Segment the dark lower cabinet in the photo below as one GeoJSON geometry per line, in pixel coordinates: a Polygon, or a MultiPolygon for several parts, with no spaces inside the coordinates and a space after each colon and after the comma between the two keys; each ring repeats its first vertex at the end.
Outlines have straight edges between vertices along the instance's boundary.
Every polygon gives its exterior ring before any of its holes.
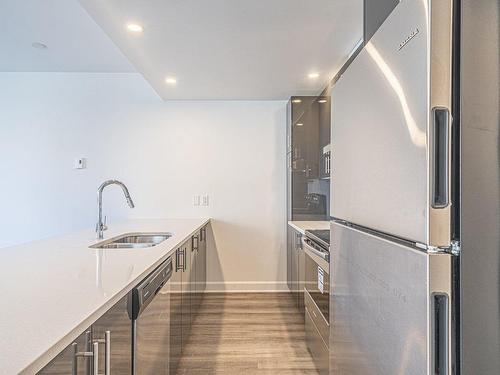
{"type": "Polygon", "coordinates": [[[200,237],[198,249],[196,266],[197,282],[197,291],[199,295],[199,299],[198,306],[200,305],[203,297],[203,294],[206,288],[206,278],[207,256],[207,246],[206,235],[207,237],[206,226],[200,230],[199,237],[200,237]]]}
{"type": "Polygon", "coordinates": [[[191,262],[192,257],[191,250],[192,247],[190,239],[181,246],[182,252],[183,273],[182,278],[182,298],[181,302],[182,316],[181,322],[182,336],[182,347],[184,347],[188,340],[191,328],[191,285],[192,279],[191,275],[192,271],[191,262]]]}
{"type": "MultiPolygon", "coordinates": [[[[150,346],[158,348],[156,339],[162,329],[161,337],[169,337],[167,343],[158,350],[165,350],[164,355],[168,366],[164,366],[160,372],[156,369],[152,369],[147,373],[154,374],[163,373],[163,368],[171,375],[176,375],[183,348],[188,341],[193,320],[200,306],[203,293],[206,287],[206,259],[207,255],[206,236],[206,226],[180,246],[172,256],[173,272],[169,282],[168,293],[154,298],[170,298],[169,302],[159,304],[155,306],[167,306],[164,312],[153,310],[145,312],[160,317],[162,327],[141,327],[141,332],[136,333],[145,336],[140,340],[147,343],[149,339],[154,345],[150,346]],[[170,330],[169,335],[163,333],[165,329],[170,330]],[[169,314],[168,319],[161,314],[169,314]],[[162,322],[167,322],[165,327],[162,322]]],[[[78,337],[37,374],[44,375],[132,375],[132,323],[129,313],[129,295],[124,297],[78,337]]],[[[145,355],[139,359],[147,362],[148,350],[140,350],[145,355]]],[[[151,356],[160,354],[155,352],[151,356]]]]}
{"type": "Polygon", "coordinates": [[[187,241],[181,245],[175,254],[174,272],[171,279],[170,328],[170,375],[175,375],[177,371],[179,360],[182,354],[182,351],[188,341],[193,321],[201,304],[202,296],[206,286],[206,227],[204,227],[187,241]]]}
{"type": "Polygon", "coordinates": [[[291,227],[287,225],[287,251],[286,255],[287,263],[287,285],[291,293],[294,289],[293,284],[293,264],[292,266],[293,259],[294,243],[293,239],[294,231],[291,227]]]}
{"type": "Polygon", "coordinates": [[[125,296],[92,325],[92,332],[93,342],[99,344],[99,356],[97,374],[130,374],[132,366],[131,354],[132,346],[132,325],[128,311],[129,296],[125,296]]]}
{"type": "Polygon", "coordinates": [[[304,311],[304,293],[305,271],[305,254],[302,245],[302,234],[294,229],[290,226],[287,227],[287,283],[299,310],[302,312],[304,311]]]}
{"type": "Polygon", "coordinates": [[[125,296],[70,345],[38,373],[45,375],[65,375],[116,374],[131,374],[132,334],[132,324],[128,312],[128,296],[125,296]]]}
{"type": "MultiPolygon", "coordinates": [[[[302,314],[305,310],[304,296],[305,284],[305,278],[306,280],[305,271],[305,267],[306,257],[305,252],[302,245],[302,234],[298,232],[297,243],[297,251],[296,251],[298,271],[297,272],[297,284],[298,288],[296,296],[297,300],[297,306],[302,314]]],[[[303,314],[300,315],[303,316],[303,314]]]]}
{"type": "Polygon", "coordinates": [[[191,325],[192,325],[198,306],[199,300],[197,290],[197,272],[196,265],[198,256],[199,242],[199,232],[191,237],[190,267],[189,291],[190,301],[190,311],[191,325]]]}
{"type": "Polygon", "coordinates": [[[67,347],[59,354],[37,374],[50,375],[66,375],[70,374],[75,375],[88,375],[92,365],[91,358],[80,355],[84,352],[91,352],[91,327],[74,340],[72,344],[67,347]]]}
{"type": "Polygon", "coordinates": [[[169,355],[170,361],[169,365],[170,375],[175,375],[177,371],[182,351],[182,278],[183,274],[182,255],[182,247],[177,249],[173,258],[173,272],[170,281],[171,292],[170,294],[171,298],[170,305],[170,353],[169,355]]]}
{"type": "Polygon", "coordinates": [[[201,304],[206,285],[206,228],[203,228],[192,237],[190,282],[191,310],[191,318],[193,320],[197,313],[201,304]]]}

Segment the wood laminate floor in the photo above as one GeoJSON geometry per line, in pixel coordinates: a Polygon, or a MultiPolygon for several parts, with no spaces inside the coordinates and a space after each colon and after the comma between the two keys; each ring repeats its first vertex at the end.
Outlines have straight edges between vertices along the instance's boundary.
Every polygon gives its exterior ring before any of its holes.
{"type": "Polygon", "coordinates": [[[177,373],[179,375],[217,374],[248,375],[274,374],[278,375],[291,374],[317,374],[313,361],[306,347],[303,317],[298,311],[289,293],[207,293],[204,298],[198,314],[194,320],[190,336],[182,355],[177,373]]]}

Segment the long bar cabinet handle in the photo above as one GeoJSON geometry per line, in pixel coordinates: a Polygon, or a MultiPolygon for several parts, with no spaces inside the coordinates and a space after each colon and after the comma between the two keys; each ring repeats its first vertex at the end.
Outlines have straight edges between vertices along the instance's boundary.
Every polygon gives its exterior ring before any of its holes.
{"type": "Polygon", "coordinates": [[[99,375],[99,354],[98,356],[99,350],[99,344],[98,342],[94,342],[93,345],[93,352],[92,350],[93,358],[93,375],[99,375]]]}
{"type": "Polygon", "coordinates": [[[110,371],[111,365],[111,333],[109,330],[105,332],[105,375],[110,375],[111,369],[110,371]]]}

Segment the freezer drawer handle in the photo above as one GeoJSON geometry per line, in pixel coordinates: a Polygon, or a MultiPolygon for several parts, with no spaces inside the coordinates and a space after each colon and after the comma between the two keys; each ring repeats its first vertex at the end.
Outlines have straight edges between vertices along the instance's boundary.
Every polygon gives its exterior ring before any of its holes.
{"type": "Polygon", "coordinates": [[[448,358],[449,346],[448,338],[449,334],[449,303],[448,296],[444,294],[434,294],[432,301],[433,306],[432,329],[432,337],[431,335],[432,343],[432,374],[437,375],[447,375],[449,372],[449,362],[448,358]]]}
{"type": "Polygon", "coordinates": [[[435,107],[432,111],[433,126],[432,133],[433,137],[432,142],[432,207],[437,209],[447,207],[449,203],[449,164],[450,166],[449,151],[450,115],[448,108],[439,107],[435,107]]]}

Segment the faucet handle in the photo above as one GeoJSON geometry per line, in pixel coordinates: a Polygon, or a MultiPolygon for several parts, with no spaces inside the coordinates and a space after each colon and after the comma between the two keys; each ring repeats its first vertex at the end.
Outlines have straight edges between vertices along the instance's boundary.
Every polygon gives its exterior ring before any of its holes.
{"type": "Polygon", "coordinates": [[[96,232],[99,233],[99,231],[104,231],[108,229],[107,225],[107,216],[104,216],[104,222],[100,222],[96,223],[96,232]]]}

